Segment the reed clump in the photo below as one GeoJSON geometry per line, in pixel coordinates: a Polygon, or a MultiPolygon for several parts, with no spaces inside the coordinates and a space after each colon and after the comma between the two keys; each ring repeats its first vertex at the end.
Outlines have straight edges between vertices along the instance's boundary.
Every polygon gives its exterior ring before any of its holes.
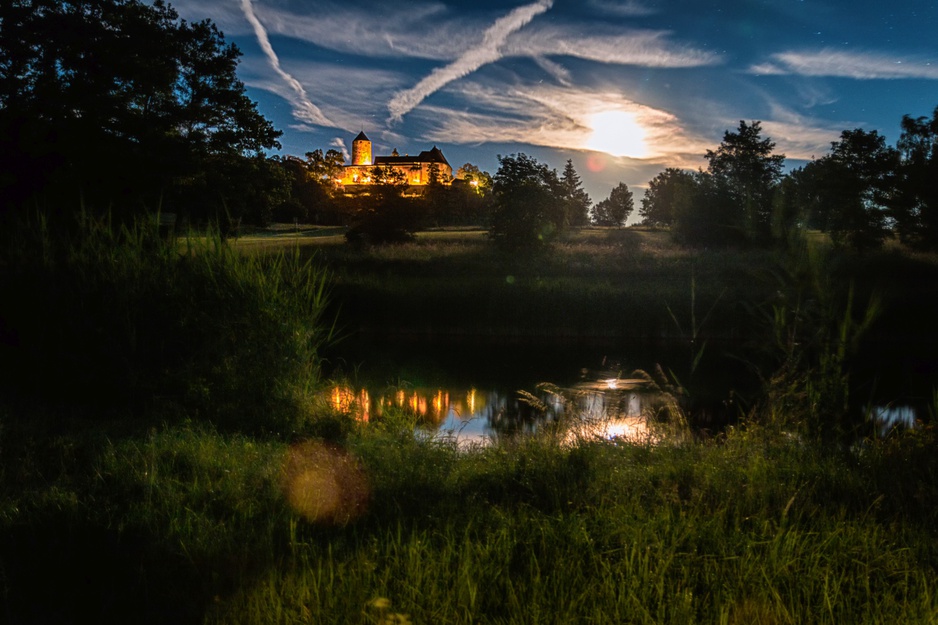
{"type": "Polygon", "coordinates": [[[161,239],[155,226],[145,220],[121,225],[80,212],[73,223],[52,225],[42,214],[7,231],[0,273],[4,296],[0,309],[4,322],[0,361],[10,374],[0,381],[6,394],[26,401],[67,405],[67,411],[111,416],[114,412],[155,410],[165,416],[174,413],[210,420],[219,426],[254,430],[289,431],[304,417],[305,397],[318,380],[320,350],[330,339],[330,326],[325,319],[328,273],[313,260],[302,260],[298,253],[283,252],[269,257],[237,254],[217,232],[185,239],[182,245],[161,239]]]}

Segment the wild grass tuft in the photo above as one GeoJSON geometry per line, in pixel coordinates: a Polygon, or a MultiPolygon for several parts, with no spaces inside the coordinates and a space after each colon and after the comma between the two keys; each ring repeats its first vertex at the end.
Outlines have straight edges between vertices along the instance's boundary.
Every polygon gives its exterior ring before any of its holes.
{"type": "Polygon", "coordinates": [[[297,252],[265,257],[237,254],[216,231],[203,238],[188,237],[182,249],[161,239],[149,221],[120,226],[82,213],[72,229],[51,228],[41,216],[35,224],[22,224],[18,244],[4,255],[0,276],[6,296],[0,307],[5,324],[0,360],[11,375],[1,382],[8,392],[31,402],[60,398],[71,407],[84,406],[89,414],[177,405],[193,417],[210,419],[219,426],[288,432],[302,420],[303,397],[319,377],[319,351],[331,336],[330,324],[325,320],[328,274],[313,260],[302,260],[297,252]]]}

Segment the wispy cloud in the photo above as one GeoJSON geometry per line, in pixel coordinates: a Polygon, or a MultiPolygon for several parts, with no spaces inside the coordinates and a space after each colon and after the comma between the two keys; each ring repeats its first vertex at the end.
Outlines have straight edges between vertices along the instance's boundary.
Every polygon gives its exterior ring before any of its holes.
{"type": "Polygon", "coordinates": [[[820,120],[800,113],[784,105],[773,98],[769,103],[770,116],[762,124],[765,136],[770,137],[776,144],[776,152],[785,154],[788,160],[808,160],[821,157],[828,153],[832,142],[836,141],[844,129],[851,129],[863,125],[862,123],[847,121],[836,123],[820,120]]]}
{"type": "Polygon", "coordinates": [[[831,49],[824,49],[816,51],[778,53],[771,56],[769,61],[752,66],[749,73],[775,75],[795,74],[809,76],[843,77],[857,79],[938,79],[938,56],[932,59],[894,54],[849,52],[831,49]]]}
{"type": "Polygon", "coordinates": [[[399,4],[383,2],[370,4],[343,2],[317,2],[315,12],[300,13],[270,6],[257,7],[269,31],[340,53],[379,58],[420,58],[436,60],[453,60],[477,40],[478,32],[485,27],[471,18],[453,13],[440,3],[411,0],[402,12],[399,4]]]}
{"type": "Polygon", "coordinates": [[[503,56],[502,46],[511,34],[521,29],[537,16],[549,10],[553,4],[553,0],[539,0],[532,4],[519,7],[497,20],[486,30],[480,43],[465,52],[453,62],[441,68],[437,68],[411,88],[397,93],[389,103],[390,121],[399,121],[426,98],[447,84],[465,76],[482,66],[496,61],[503,56]]]}
{"type": "Polygon", "coordinates": [[[538,66],[553,77],[559,83],[568,87],[571,83],[571,74],[565,67],[543,56],[535,56],[534,59],[538,66]]]}
{"type": "Polygon", "coordinates": [[[663,31],[603,28],[593,25],[576,27],[570,26],[542,25],[514,35],[505,47],[505,55],[534,56],[546,56],[563,55],[610,64],[631,65],[650,67],[694,67],[712,65],[722,62],[721,55],[672,42],[667,39],[670,33],[663,31]]]}
{"type": "Polygon", "coordinates": [[[260,46],[268,60],[269,65],[286,83],[292,91],[293,116],[299,120],[308,123],[321,126],[335,126],[332,122],[310,101],[302,84],[291,75],[282,69],[279,58],[271,44],[265,28],[255,14],[251,0],[241,0],[241,6],[245,17],[251,25],[260,46]]]}
{"type": "Polygon", "coordinates": [[[587,5],[592,8],[606,14],[623,17],[635,17],[651,15],[658,11],[636,0],[589,0],[587,5]]]}
{"type": "Polygon", "coordinates": [[[350,155],[348,150],[344,139],[340,137],[334,137],[330,143],[331,146],[338,149],[342,153],[345,160],[350,162],[350,155]]]}
{"type": "Polygon", "coordinates": [[[594,140],[598,132],[621,137],[624,143],[634,139],[644,144],[642,148],[631,152],[629,145],[611,146],[613,155],[631,155],[633,159],[658,160],[668,156],[674,163],[695,162],[711,146],[710,142],[686,129],[678,118],[671,113],[632,101],[621,93],[542,85],[532,88],[506,90],[473,83],[463,89],[464,95],[479,104],[477,111],[439,107],[421,107],[421,120],[433,126],[427,135],[432,141],[461,144],[488,143],[514,143],[577,151],[597,150],[594,140]],[[635,136],[629,137],[629,131],[615,125],[617,120],[627,121],[634,126],[635,136]]]}

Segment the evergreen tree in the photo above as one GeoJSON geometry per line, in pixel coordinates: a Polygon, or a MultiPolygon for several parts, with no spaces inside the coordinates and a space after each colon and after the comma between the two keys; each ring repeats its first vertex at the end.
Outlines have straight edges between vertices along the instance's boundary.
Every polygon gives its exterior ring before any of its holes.
{"type": "Polygon", "coordinates": [[[566,203],[567,222],[570,226],[579,227],[586,225],[589,221],[589,213],[592,202],[590,197],[582,187],[582,183],[579,175],[576,171],[571,159],[567,159],[561,179],[561,183],[566,203]]]}
{"type": "Polygon", "coordinates": [[[889,207],[895,194],[896,174],[899,163],[899,151],[886,145],[884,137],[877,132],[856,129],[842,131],[840,141],[833,142],[830,154],[805,166],[803,176],[806,184],[814,185],[808,193],[813,219],[831,238],[835,244],[863,250],[879,247],[889,234],[889,207]]]}
{"type": "Polygon", "coordinates": [[[761,124],[757,120],[749,124],[741,120],[736,132],[727,131],[720,146],[714,151],[707,150],[706,157],[709,162],[707,173],[714,178],[714,188],[727,193],[721,200],[730,204],[718,213],[729,219],[728,223],[713,224],[718,228],[737,228],[741,238],[752,242],[769,238],[771,227],[772,201],[774,189],[781,179],[785,156],[773,154],[775,143],[768,138],[761,138],[761,124]]]}

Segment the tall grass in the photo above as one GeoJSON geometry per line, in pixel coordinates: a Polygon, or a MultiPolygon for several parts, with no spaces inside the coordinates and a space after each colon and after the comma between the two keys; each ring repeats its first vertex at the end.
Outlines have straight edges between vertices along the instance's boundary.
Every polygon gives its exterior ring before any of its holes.
{"type": "MultiPolygon", "coordinates": [[[[730,430],[719,442],[642,445],[583,439],[571,447],[554,436],[522,437],[509,444],[465,451],[446,440],[416,440],[400,419],[399,426],[355,428],[340,450],[357,464],[371,494],[360,516],[343,520],[310,517],[290,505],[289,457],[299,447],[217,432],[203,426],[175,426],[124,439],[84,441],[86,460],[21,492],[4,479],[3,562],[14,615],[51,613],[60,605],[66,623],[92,616],[104,621],[246,623],[397,623],[434,623],[629,622],[648,623],[929,623],[938,617],[935,521],[938,497],[934,430],[926,429],[867,444],[852,455],[838,455],[765,429],[730,430]],[[37,605],[55,582],[57,603],[37,605]]],[[[69,465],[77,450],[46,442],[50,452],[69,465]]]]}
{"type": "Polygon", "coordinates": [[[88,413],[159,407],[213,420],[216,424],[252,429],[280,430],[293,427],[304,409],[305,395],[318,376],[319,351],[332,334],[325,316],[328,275],[314,260],[302,260],[297,252],[263,257],[237,254],[215,231],[202,238],[189,237],[182,249],[161,240],[149,221],[117,226],[108,220],[80,214],[72,227],[52,226],[42,217],[4,235],[17,242],[6,249],[0,270],[5,296],[0,308],[5,324],[0,359],[9,375],[2,382],[6,391],[27,401],[56,401],[88,413]]]}

